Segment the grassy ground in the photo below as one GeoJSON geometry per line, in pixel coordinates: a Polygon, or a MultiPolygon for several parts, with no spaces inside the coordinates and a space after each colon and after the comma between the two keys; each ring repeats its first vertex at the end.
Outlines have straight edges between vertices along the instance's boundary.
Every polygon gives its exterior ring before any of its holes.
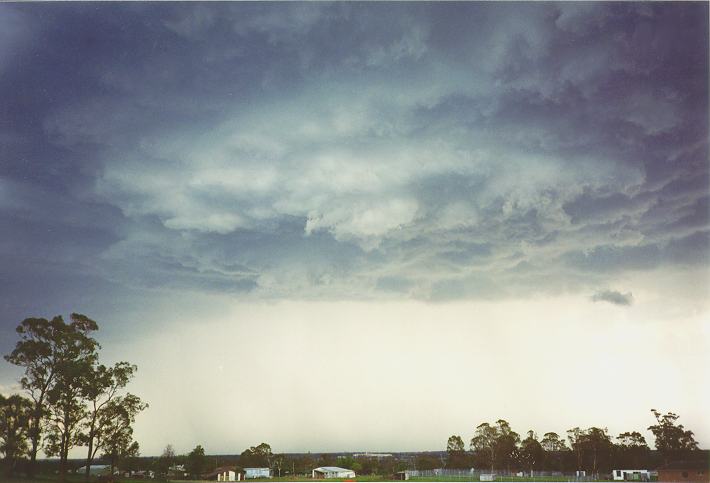
{"type": "MultiPolygon", "coordinates": [[[[500,477],[495,481],[502,482],[522,483],[529,482],[563,482],[570,481],[569,477],[561,476],[551,476],[547,477],[500,477]]],[[[40,476],[30,479],[17,477],[10,479],[0,475],[0,482],[5,483],[59,483],[58,477],[53,476],[40,476]]],[[[432,477],[412,477],[407,481],[416,482],[460,482],[477,481],[470,478],[459,478],[448,476],[434,476],[432,477]]],[[[325,481],[332,482],[356,481],[361,482],[384,482],[393,480],[382,476],[372,475],[360,476],[354,479],[330,479],[325,481]]],[[[295,481],[299,482],[318,481],[324,480],[316,480],[300,476],[296,477],[287,477],[264,479],[254,479],[248,481],[253,483],[266,482],[272,482],[295,481]]],[[[116,479],[113,483],[165,483],[158,480],[116,479]]],[[[68,475],[67,483],[85,483],[83,475],[68,475]]],[[[166,483],[207,483],[203,480],[174,480],[166,483]]],[[[89,483],[97,483],[98,480],[94,478],[89,483]]]]}

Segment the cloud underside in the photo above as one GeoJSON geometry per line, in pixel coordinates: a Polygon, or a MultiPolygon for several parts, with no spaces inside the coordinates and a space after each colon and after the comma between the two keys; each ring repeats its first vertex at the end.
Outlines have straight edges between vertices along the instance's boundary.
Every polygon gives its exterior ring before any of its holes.
{"type": "Polygon", "coordinates": [[[633,296],[631,292],[623,293],[613,290],[604,290],[596,293],[592,296],[592,301],[597,302],[607,302],[616,305],[625,306],[630,306],[633,302],[633,296]]]}
{"type": "MultiPolygon", "coordinates": [[[[212,291],[262,297],[327,298],[407,297],[436,300],[527,295],[541,291],[586,292],[630,271],[706,266],[709,260],[707,98],[707,4],[540,4],[378,5],[320,4],[146,5],[87,8],[72,5],[52,11],[53,23],[37,18],[46,5],[1,6],[29,27],[11,37],[18,53],[40,52],[33,62],[0,50],[5,82],[32,94],[53,81],[59,97],[34,99],[26,111],[10,103],[11,128],[2,132],[6,166],[0,174],[0,216],[14,233],[0,248],[5,259],[20,254],[37,263],[48,261],[121,286],[212,291]],[[56,21],[71,15],[79,33],[69,33],[56,21]],[[70,59],[79,48],[86,49],[82,65],[70,59]]],[[[632,295],[608,291],[595,294],[592,299],[625,306],[632,295]]]]}

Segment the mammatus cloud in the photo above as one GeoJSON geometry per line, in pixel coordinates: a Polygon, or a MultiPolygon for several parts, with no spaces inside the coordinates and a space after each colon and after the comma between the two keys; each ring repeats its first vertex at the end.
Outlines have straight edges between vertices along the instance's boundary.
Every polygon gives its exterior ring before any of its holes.
{"type": "Polygon", "coordinates": [[[604,301],[602,302],[608,302],[615,305],[628,306],[633,303],[633,296],[631,292],[623,293],[613,290],[604,290],[596,293],[591,297],[594,302],[604,301]]]}
{"type": "Polygon", "coordinates": [[[37,52],[30,71],[23,58],[6,57],[4,88],[26,94],[32,105],[11,102],[6,110],[14,129],[3,131],[5,168],[0,175],[0,195],[10,200],[0,212],[12,235],[1,248],[3,257],[21,251],[37,264],[71,267],[77,281],[97,278],[114,286],[206,291],[267,298],[409,298],[439,300],[525,296],[540,292],[588,292],[627,273],[708,264],[710,221],[708,211],[707,34],[704,4],[470,4],[151,5],[107,5],[101,12],[70,5],[54,10],[52,21],[40,20],[32,6],[2,6],[20,14],[44,35],[12,37],[26,51],[37,52]],[[55,28],[70,17],[78,34],[55,28]],[[46,91],[51,80],[52,99],[29,94],[46,91]],[[52,237],[36,236],[51,225],[52,237]]]}

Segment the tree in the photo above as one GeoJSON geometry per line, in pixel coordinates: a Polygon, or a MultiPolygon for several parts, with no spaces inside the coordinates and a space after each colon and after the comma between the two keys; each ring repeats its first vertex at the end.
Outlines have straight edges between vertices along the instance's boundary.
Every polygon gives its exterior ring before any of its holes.
{"type": "Polygon", "coordinates": [[[545,457],[547,461],[546,466],[549,469],[554,469],[561,471],[564,465],[564,455],[567,453],[568,449],[564,440],[555,432],[549,432],[544,434],[543,438],[540,443],[546,453],[545,457]]]}
{"type": "Polygon", "coordinates": [[[666,464],[671,457],[682,457],[693,451],[698,450],[698,444],[694,438],[694,434],[691,430],[686,430],[682,424],[675,424],[679,417],[677,414],[670,412],[663,414],[653,408],[651,411],[656,419],[657,424],[647,427],[654,435],[656,449],[660,451],[666,464]]]}
{"type": "Polygon", "coordinates": [[[590,427],[586,432],[583,439],[583,443],[592,455],[592,474],[597,475],[600,468],[608,469],[608,465],[611,455],[613,445],[608,434],[608,430],[605,428],[590,427]]]}
{"type": "Polygon", "coordinates": [[[468,467],[468,459],[467,457],[464,443],[461,437],[457,435],[452,435],[447,442],[447,457],[446,466],[449,468],[460,469],[468,467]]]}
{"type": "Polygon", "coordinates": [[[559,451],[565,451],[568,449],[564,440],[560,438],[558,434],[554,432],[549,432],[544,434],[541,444],[544,450],[548,452],[559,451]]]}
{"type": "Polygon", "coordinates": [[[476,427],[474,435],[470,442],[470,448],[481,460],[485,465],[490,467],[491,471],[493,471],[496,461],[497,442],[499,434],[497,428],[487,423],[483,423],[476,427]]]}
{"type": "Polygon", "coordinates": [[[185,464],[185,471],[190,474],[191,477],[198,479],[200,478],[207,468],[208,461],[204,449],[201,445],[197,445],[187,456],[185,464]]]}
{"type": "Polygon", "coordinates": [[[75,360],[66,360],[58,365],[54,384],[47,393],[48,417],[45,425],[46,435],[44,447],[45,453],[49,456],[59,456],[60,462],[60,476],[63,481],[66,477],[68,456],[70,449],[82,444],[81,427],[83,420],[88,414],[81,396],[87,384],[85,377],[95,359],[95,354],[88,354],[83,357],[79,354],[75,360]]]}
{"type": "Polygon", "coordinates": [[[517,463],[518,456],[518,446],[520,442],[519,434],[513,431],[507,421],[500,419],[496,423],[497,428],[496,449],[495,453],[500,466],[504,466],[510,471],[511,467],[517,463]]]}
{"type": "Polygon", "coordinates": [[[621,433],[617,438],[618,442],[617,446],[620,462],[620,466],[626,467],[639,468],[644,466],[648,458],[650,451],[645,439],[638,431],[621,433]]]}
{"type": "Polygon", "coordinates": [[[430,454],[424,453],[422,454],[418,454],[415,458],[415,468],[418,470],[430,470],[434,469],[439,468],[440,463],[439,459],[430,454]]]}
{"type": "Polygon", "coordinates": [[[583,441],[584,431],[579,428],[578,426],[567,431],[568,439],[570,443],[570,446],[576,457],[576,469],[581,470],[583,466],[583,454],[584,448],[583,441]]]}
{"type": "MultiPolygon", "coordinates": [[[[115,467],[121,460],[138,455],[139,447],[137,442],[133,441],[133,425],[138,414],[149,406],[138,397],[129,393],[124,396],[113,398],[102,410],[97,424],[101,429],[101,437],[98,441],[98,448],[102,449],[104,457],[110,461],[112,475],[115,467]]],[[[168,445],[163,455],[167,461],[167,466],[163,474],[166,474],[175,456],[171,445],[168,445]]]]}
{"type": "Polygon", "coordinates": [[[0,451],[4,456],[5,468],[7,476],[12,476],[15,471],[17,460],[21,457],[26,455],[28,451],[28,447],[27,440],[30,426],[30,422],[32,411],[32,402],[28,399],[16,394],[6,398],[0,394],[0,451]]]}
{"type": "Polygon", "coordinates": [[[608,469],[611,458],[613,445],[608,435],[607,428],[602,428],[592,427],[585,430],[576,427],[568,431],[568,437],[573,450],[577,456],[577,469],[584,469],[596,475],[601,468],[608,469]]]}
{"type": "MultiPolygon", "coordinates": [[[[175,453],[172,444],[168,444],[161,455],[155,463],[155,468],[156,476],[162,477],[166,477],[170,468],[175,460],[175,453]]],[[[116,449],[120,449],[120,446],[124,445],[126,438],[122,438],[120,431],[116,431],[116,449]]],[[[117,454],[119,451],[115,451],[117,454]]]]}
{"type": "Polygon", "coordinates": [[[272,459],[272,463],[275,476],[281,477],[282,470],[285,466],[287,462],[285,454],[274,455],[272,459]]]}
{"type": "Polygon", "coordinates": [[[119,397],[119,391],[126,386],[138,368],[126,362],[120,362],[109,368],[101,364],[90,368],[86,375],[86,382],[82,396],[88,402],[89,408],[80,443],[88,447],[85,478],[90,478],[90,466],[102,445],[105,428],[102,424],[109,424],[110,418],[102,417],[109,407],[110,403],[119,397]]]}
{"type": "Polygon", "coordinates": [[[29,395],[33,405],[28,434],[31,444],[29,452],[30,462],[28,469],[29,477],[34,474],[37,453],[41,442],[43,422],[47,412],[47,396],[55,382],[58,367],[64,361],[76,356],[77,347],[91,347],[95,348],[99,345],[88,335],[99,328],[97,324],[83,315],[73,313],[71,317],[71,324],[66,324],[60,315],[49,320],[42,318],[28,318],[22,321],[15,331],[21,336],[13,351],[4,357],[8,362],[24,368],[24,374],[20,381],[21,386],[29,395]]]}
{"type": "Polygon", "coordinates": [[[545,452],[535,433],[531,429],[527,434],[527,438],[521,442],[520,454],[522,462],[526,465],[524,466],[529,469],[531,478],[533,476],[533,472],[536,466],[544,462],[545,452]]]}
{"type": "Polygon", "coordinates": [[[272,451],[270,445],[262,443],[255,447],[251,447],[243,451],[240,456],[239,463],[242,467],[271,467],[272,451]]]}

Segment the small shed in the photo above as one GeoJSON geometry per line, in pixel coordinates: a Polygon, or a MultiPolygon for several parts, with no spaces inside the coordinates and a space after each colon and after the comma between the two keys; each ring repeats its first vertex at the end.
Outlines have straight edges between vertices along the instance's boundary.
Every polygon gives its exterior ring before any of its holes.
{"type": "Polygon", "coordinates": [[[681,461],[671,462],[658,469],[658,481],[671,482],[693,482],[710,483],[710,462],[706,459],[704,460],[681,461]]]}
{"type": "Polygon", "coordinates": [[[338,467],[330,466],[326,466],[324,467],[319,467],[312,470],[312,478],[317,479],[342,478],[354,478],[357,476],[353,470],[338,467]]]}
{"type": "Polygon", "coordinates": [[[650,470],[613,470],[612,473],[613,479],[616,481],[640,481],[645,482],[650,481],[650,470]]]}
{"type": "Polygon", "coordinates": [[[265,478],[271,478],[270,468],[266,467],[267,468],[244,468],[244,479],[265,478]]]}
{"type": "Polygon", "coordinates": [[[237,473],[234,471],[230,470],[226,470],[217,474],[217,481],[220,482],[232,482],[237,481],[237,473]]]}
{"type": "MultiPolygon", "coordinates": [[[[90,475],[101,475],[110,473],[110,465],[90,465],[89,468],[90,475]]],[[[79,474],[85,474],[86,470],[86,466],[81,466],[83,467],[78,468],[75,472],[79,474]]]]}

